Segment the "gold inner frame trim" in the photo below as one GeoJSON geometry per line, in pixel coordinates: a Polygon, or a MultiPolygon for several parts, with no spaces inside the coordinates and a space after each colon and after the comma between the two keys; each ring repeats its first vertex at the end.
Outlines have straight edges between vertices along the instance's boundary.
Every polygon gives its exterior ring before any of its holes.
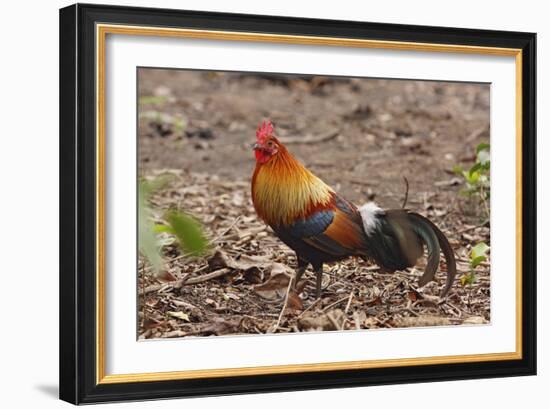
{"type": "Polygon", "coordinates": [[[96,213],[96,260],[97,264],[96,279],[96,383],[101,384],[211,378],[216,377],[247,376],[273,374],[286,374],[304,372],[312,372],[441,364],[517,360],[522,358],[522,141],[522,49],[459,45],[405,42],[312,36],[306,36],[224,31],[104,24],[96,24],[96,147],[97,151],[96,164],[96,190],[97,194],[96,213]],[[201,39],[231,41],[239,41],[364,48],[393,50],[456,53],[507,56],[514,56],[516,68],[516,329],[516,350],[512,352],[391,359],[268,366],[124,374],[105,374],[105,367],[105,171],[105,45],[107,34],[201,39]]]}

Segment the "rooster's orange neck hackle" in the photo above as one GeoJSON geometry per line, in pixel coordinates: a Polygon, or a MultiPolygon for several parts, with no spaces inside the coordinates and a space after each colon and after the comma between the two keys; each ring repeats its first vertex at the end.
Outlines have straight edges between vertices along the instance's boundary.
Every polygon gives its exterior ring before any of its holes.
{"type": "Polygon", "coordinates": [[[302,165],[275,137],[273,125],[269,121],[261,123],[256,133],[256,166],[252,180],[252,198],[255,209],[259,216],[268,224],[272,226],[278,226],[287,225],[297,220],[306,218],[312,213],[325,208],[333,208],[334,198],[334,192],[331,188],[302,165]]]}

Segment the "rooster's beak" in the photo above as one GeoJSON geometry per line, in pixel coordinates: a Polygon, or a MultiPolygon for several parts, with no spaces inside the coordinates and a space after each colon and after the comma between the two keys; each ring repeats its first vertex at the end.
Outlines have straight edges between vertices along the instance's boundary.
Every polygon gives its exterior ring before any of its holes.
{"type": "Polygon", "coordinates": [[[253,150],[257,150],[261,148],[261,145],[257,143],[255,143],[251,145],[251,147],[253,150]]]}

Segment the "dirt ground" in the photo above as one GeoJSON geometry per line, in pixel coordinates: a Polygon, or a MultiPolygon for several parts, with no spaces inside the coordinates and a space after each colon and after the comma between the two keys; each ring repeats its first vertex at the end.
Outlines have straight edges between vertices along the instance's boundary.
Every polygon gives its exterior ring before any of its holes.
{"type": "Polygon", "coordinates": [[[139,339],[152,338],[324,330],[370,329],[374,328],[488,323],[490,319],[490,261],[476,268],[477,282],[462,287],[459,277],[470,271],[468,263],[471,247],[482,240],[490,246],[489,227],[479,205],[459,195],[464,183],[451,172],[454,165],[471,166],[474,161],[476,144],[489,141],[489,85],[400,80],[359,79],[141,69],[139,73],[139,175],[151,179],[167,173],[173,175],[170,184],[152,196],[151,205],[159,220],[167,209],[178,208],[200,219],[211,242],[211,252],[201,257],[185,256],[168,238],[163,249],[166,271],[161,277],[154,276],[146,260],[139,259],[139,339]],[[250,199],[250,181],[255,162],[250,146],[255,141],[255,129],[264,118],[272,120],[278,136],[286,141],[287,148],[318,176],[351,201],[361,204],[372,199],[383,208],[402,207],[406,189],[404,177],[409,181],[407,207],[430,218],[446,234],[457,255],[458,277],[448,298],[441,301],[438,296],[444,283],[446,266],[443,262],[436,281],[418,289],[417,283],[424,265],[392,274],[381,274],[376,266],[354,258],[325,267],[323,298],[315,300],[313,272],[307,272],[298,294],[287,290],[295,265],[294,253],[280,242],[256,216],[250,199]]]}

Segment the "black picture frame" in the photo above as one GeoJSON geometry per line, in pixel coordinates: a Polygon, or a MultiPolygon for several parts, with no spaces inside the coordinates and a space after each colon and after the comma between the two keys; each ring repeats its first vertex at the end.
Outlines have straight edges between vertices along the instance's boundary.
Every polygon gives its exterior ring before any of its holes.
{"type": "Polygon", "coordinates": [[[298,390],[527,375],[536,375],[536,98],[535,91],[536,69],[536,34],[530,33],[325,20],[206,12],[78,4],[60,9],[60,399],[76,404],[115,401],[298,390]],[[499,361],[461,363],[282,374],[103,384],[97,382],[96,329],[96,183],[96,76],[94,63],[96,56],[96,23],[105,23],[165,27],[181,27],[212,30],[360,39],[513,48],[522,49],[522,133],[523,137],[522,158],[523,195],[522,200],[522,359],[499,361]]]}

